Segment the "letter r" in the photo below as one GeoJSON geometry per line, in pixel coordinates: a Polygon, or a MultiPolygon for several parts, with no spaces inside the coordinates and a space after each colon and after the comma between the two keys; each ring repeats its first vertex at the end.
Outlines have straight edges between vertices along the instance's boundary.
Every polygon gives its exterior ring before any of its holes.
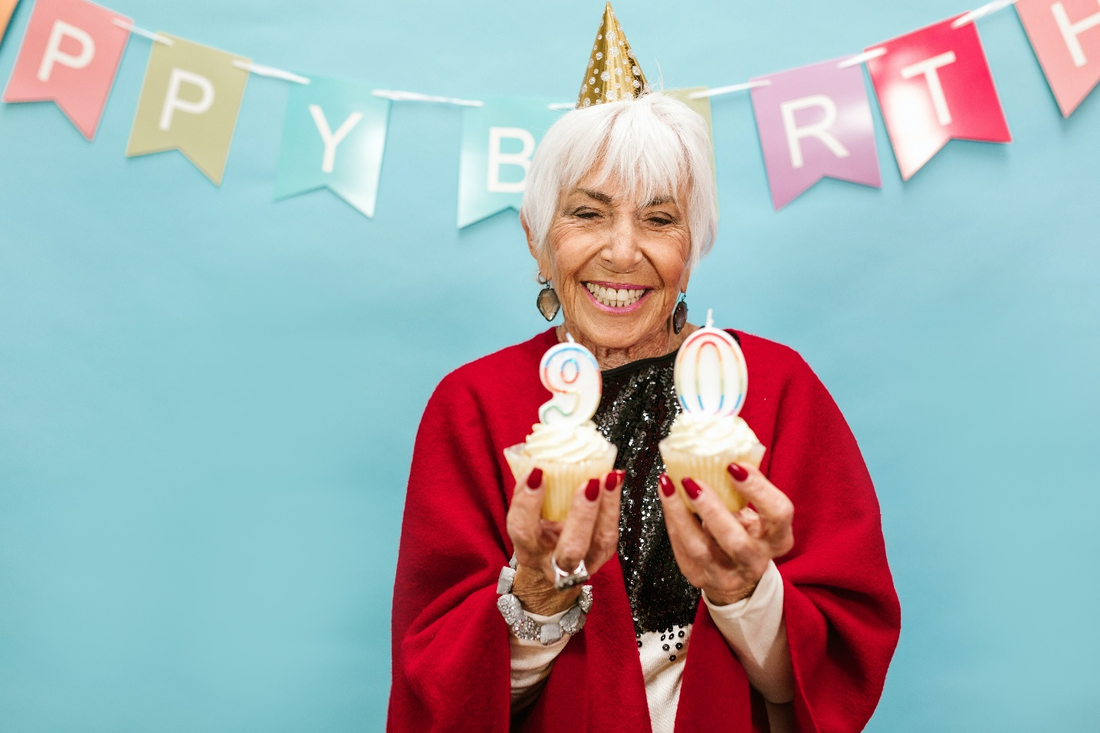
{"type": "Polygon", "coordinates": [[[802,138],[815,137],[825,144],[828,149],[839,158],[846,158],[851,154],[829,130],[837,121],[838,109],[834,100],[824,95],[815,95],[782,103],[780,107],[789,148],[792,165],[795,169],[800,169],[805,165],[801,144],[802,138]],[[822,121],[799,128],[795,119],[795,112],[811,107],[818,107],[824,110],[825,115],[822,121]]]}

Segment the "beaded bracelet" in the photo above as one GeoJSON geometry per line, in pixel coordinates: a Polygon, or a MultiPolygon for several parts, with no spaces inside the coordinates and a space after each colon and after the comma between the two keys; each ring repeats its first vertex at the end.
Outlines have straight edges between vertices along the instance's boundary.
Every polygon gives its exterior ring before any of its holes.
{"type": "Polygon", "coordinates": [[[550,645],[560,640],[564,634],[574,635],[584,627],[587,614],[591,608],[593,598],[591,585],[582,586],[581,593],[576,604],[566,611],[559,621],[539,624],[524,613],[522,603],[512,592],[517,565],[515,555],[507,566],[503,567],[498,580],[497,591],[499,595],[497,606],[505,620],[517,638],[528,640],[538,640],[544,645],[550,645]]]}

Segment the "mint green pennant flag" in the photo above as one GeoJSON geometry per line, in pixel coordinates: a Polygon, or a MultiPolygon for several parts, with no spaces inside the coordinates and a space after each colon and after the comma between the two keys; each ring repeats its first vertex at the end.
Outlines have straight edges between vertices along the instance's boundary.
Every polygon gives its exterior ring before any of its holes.
{"type": "Polygon", "coordinates": [[[462,228],[509,208],[518,210],[522,201],[526,173],[537,145],[546,131],[563,114],[548,107],[555,100],[541,99],[498,98],[485,100],[483,107],[464,108],[458,206],[458,227],[462,228]]]}
{"type": "Polygon", "coordinates": [[[326,187],[369,218],[374,215],[386,137],[390,101],[372,95],[373,87],[363,83],[313,76],[308,85],[295,85],[289,95],[275,185],[275,198],[280,199],[326,187]]]}

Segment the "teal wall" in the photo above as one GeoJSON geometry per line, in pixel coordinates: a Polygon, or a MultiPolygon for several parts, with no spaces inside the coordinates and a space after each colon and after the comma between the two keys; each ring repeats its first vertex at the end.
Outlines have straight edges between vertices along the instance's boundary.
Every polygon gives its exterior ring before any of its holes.
{"type": "MultiPolygon", "coordinates": [[[[513,211],[456,232],[460,109],[427,104],[395,103],[374,221],[325,192],[271,202],[287,85],[255,76],[249,83],[223,186],[216,189],[178,153],[128,159],[123,154],[150,44],[132,39],[95,143],[87,143],[51,104],[0,105],[0,731],[375,731],[383,726],[389,676],[389,608],[406,474],[418,417],[434,385],[449,369],[545,328],[534,307],[535,273],[513,211]]],[[[747,94],[716,99],[713,110],[722,216],[718,245],[691,282],[693,314],[713,306],[722,322],[790,344],[816,367],[852,424],[878,486],[890,559],[905,612],[902,639],[871,731],[1094,731],[1100,723],[1100,663],[1096,451],[1100,430],[1100,249],[1100,92],[1063,121],[1012,10],[979,24],[1015,141],[1008,147],[955,142],[903,186],[876,110],[884,189],[825,181],[777,215],[772,211],[747,94]]],[[[110,6],[140,23],[292,70],[361,79],[386,87],[473,98],[506,94],[574,97],[602,8],[599,1],[331,3],[116,0],[110,6]]],[[[670,86],[721,85],[847,53],[967,9],[956,0],[751,3],[618,1],[616,10],[648,74],[670,86]]],[[[0,49],[0,80],[10,73],[31,5],[24,0],[0,49]]]]}

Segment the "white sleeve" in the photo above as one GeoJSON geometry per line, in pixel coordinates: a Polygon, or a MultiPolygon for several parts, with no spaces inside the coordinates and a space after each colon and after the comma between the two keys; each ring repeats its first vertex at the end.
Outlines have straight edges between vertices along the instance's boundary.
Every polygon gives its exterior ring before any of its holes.
{"type": "Polygon", "coordinates": [[[723,606],[714,606],[703,592],[703,597],[712,619],[745,669],[749,682],[767,700],[774,703],[785,703],[793,700],[793,674],[783,614],[784,588],[782,578],[774,562],[770,562],[752,595],[735,603],[723,606]]]}
{"type": "MultiPolygon", "coordinates": [[[[560,640],[549,645],[544,645],[538,640],[519,639],[514,633],[510,633],[511,667],[511,707],[513,711],[520,710],[533,703],[541,690],[545,680],[549,675],[555,660],[571,637],[567,634],[563,634],[560,640]]],[[[548,617],[524,611],[524,614],[540,625],[549,622],[559,622],[566,612],[566,610],[548,617]]]]}

